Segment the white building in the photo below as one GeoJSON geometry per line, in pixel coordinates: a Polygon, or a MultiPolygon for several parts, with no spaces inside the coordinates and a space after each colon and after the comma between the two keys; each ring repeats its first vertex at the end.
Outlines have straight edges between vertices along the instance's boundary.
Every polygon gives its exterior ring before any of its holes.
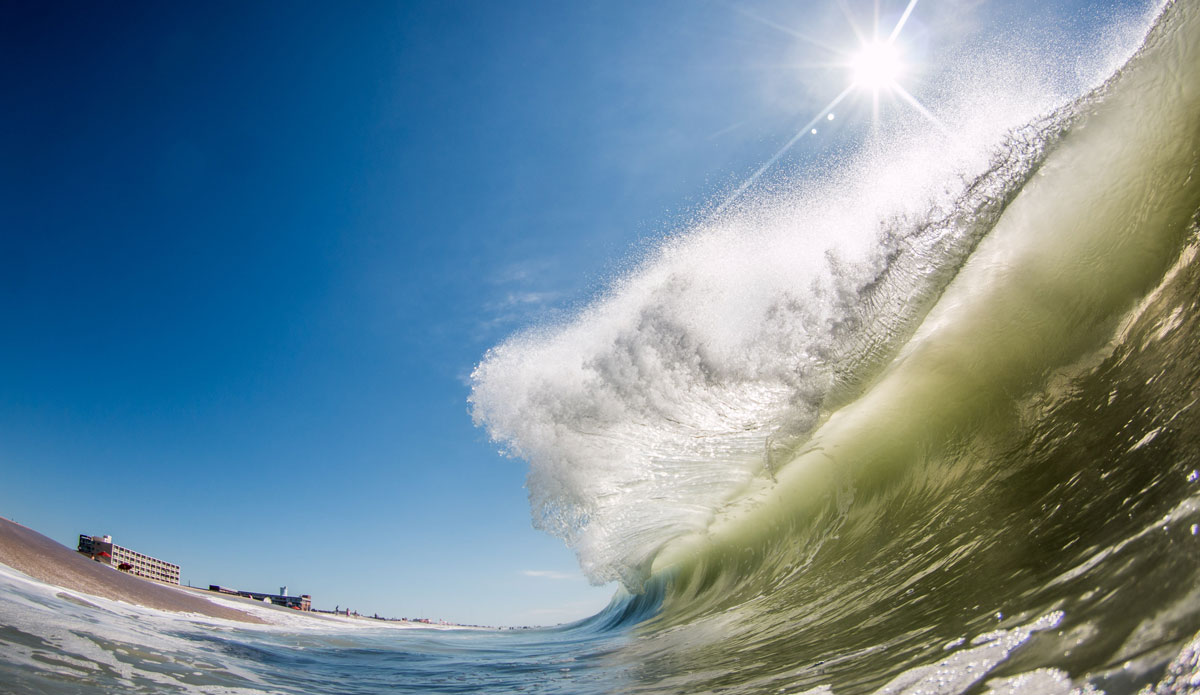
{"type": "Polygon", "coordinates": [[[141,577],[179,586],[180,580],[180,566],[113,544],[111,535],[91,536],[81,534],[79,538],[78,551],[94,560],[141,577]]]}

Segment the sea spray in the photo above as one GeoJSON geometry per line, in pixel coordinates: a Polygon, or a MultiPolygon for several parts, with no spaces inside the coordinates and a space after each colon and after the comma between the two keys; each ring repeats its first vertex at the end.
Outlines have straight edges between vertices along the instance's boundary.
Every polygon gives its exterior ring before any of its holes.
{"type": "Polygon", "coordinates": [[[896,134],[814,176],[769,181],[737,201],[673,234],[569,321],[528,329],[489,351],[472,375],[471,413],[507,453],[529,461],[528,488],[535,526],[562,538],[578,552],[583,570],[595,583],[616,580],[639,591],[657,552],[670,540],[705,530],[724,505],[770,477],[794,456],[827,413],[860,395],[908,338],[964,262],[1081,111],[1069,105],[1037,115],[1045,101],[1008,98],[1002,119],[994,111],[965,113],[956,137],[918,140],[896,134]]]}

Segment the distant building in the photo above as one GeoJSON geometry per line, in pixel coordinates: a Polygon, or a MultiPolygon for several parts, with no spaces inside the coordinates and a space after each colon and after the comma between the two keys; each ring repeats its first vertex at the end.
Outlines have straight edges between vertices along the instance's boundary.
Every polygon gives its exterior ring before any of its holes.
{"type": "Polygon", "coordinates": [[[169,584],[180,585],[180,566],[136,552],[113,543],[111,535],[91,536],[81,534],[79,537],[78,552],[88,556],[94,560],[141,577],[169,584]]]}
{"type": "Polygon", "coordinates": [[[237,590],[217,585],[210,585],[209,590],[213,592],[235,595],[259,601],[268,602],[276,605],[303,611],[311,611],[311,595],[287,596],[286,587],[281,587],[281,594],[270,594],[237,590]]]}

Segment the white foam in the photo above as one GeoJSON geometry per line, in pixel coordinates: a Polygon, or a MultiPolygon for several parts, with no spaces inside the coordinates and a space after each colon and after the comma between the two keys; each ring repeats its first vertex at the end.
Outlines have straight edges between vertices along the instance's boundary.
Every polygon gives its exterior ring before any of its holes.
{"type": "Polygon", "coordinates": [[[276,639],[294,635],[379,634],[396,629],[411,630],[416,625],[344,618],[303,616],[242,602],[210,599],[219,604],[257,616],[268,623],[260,626],[202,615],[157,610],[46,584],[0,563],[0,625],[25,633],[21,640],[6,640],[0,652],[0,669],[5,663],[26,673],[52,674],[58,679],[107,688],[137,690],[152,682],[158,691],[193,693],[200,695],[242,695],[278,692],[258,670],[259,666],[223,652],[210,637],[220,636],[248,642],[276,639]],[[245,684],[240,686],[228,685],[229,680],[245,684]],[[31,640],[45,646],[29,646],[31,640]]]}

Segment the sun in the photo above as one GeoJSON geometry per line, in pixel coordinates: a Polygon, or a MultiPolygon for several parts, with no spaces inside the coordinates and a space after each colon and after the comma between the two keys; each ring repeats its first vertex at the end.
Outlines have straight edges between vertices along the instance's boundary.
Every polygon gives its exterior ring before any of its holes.
{"type": "Polygon", "coordinates": [[[864,44],[861,48],[850,60],[853,86],[875,92],[895,85],[904,72],[904,66],[899,51],[893,41],[875,41],[864,44]]]}
{"type": "Polygon", "coordinates": [[[920,62],[912,72],[905,60],[900,33],[911,16],[919,0],[908,0],[902,13],[889,34],[881,33],[879,25],[879,0],[875,0],[875,23],[870,35],[859,27],[845,1],[840,0],[840,5],[858,39],[858,51],[853,53],[806,37],[802,33],[747,12],[745,16],[812,44],[837,56],[837,60],[823,65],[838,70],[848,70],[851,74],[849,84],[804,125],[765,162],[747,178],[715,208],[714,214],[719,213],[736,200],[773,166],[804,136],[819,136],[818,124],[835,118],[834,110],[857,93],[866,93],[870,101],[872,129],[876,130],[881,119],[881,100],[903,102],[925,118],[936,128],[948,136],[953,136],[942,123],[902,85],[902,81],[913,78],[913,72],[920,74],[920,62]]]}

